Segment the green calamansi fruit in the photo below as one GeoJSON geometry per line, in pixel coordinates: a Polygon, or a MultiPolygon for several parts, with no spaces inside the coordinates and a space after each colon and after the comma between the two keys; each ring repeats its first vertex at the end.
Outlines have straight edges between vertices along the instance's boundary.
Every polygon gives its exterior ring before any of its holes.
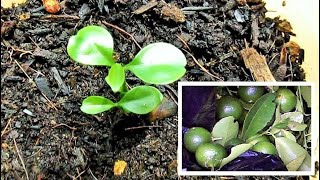
{"type": "Polygon", "coordinates": [[[252,144],[254,145],[258,143],[259,142],[270,142],[269,138],[265,135],[256,135],[252,137],[247,140],[247,142],[252,144]]]}
{"type": "Polygon", "coordinates": [[[237,138],[233,138],[229,140],[225,143],[225,147],[230,146],[234,146],[245,143],[246,142],[241,139],[237,138]]]}
{"type": "Polygon", "coordinates": [[[227,155],[227,153],[225,149],[222,145],[215,143],[206,143],[201,145],[200,145],[196,151],[195,155],[197,163],[201,166],[205,168],[209,168],[218,167],[220,164],[222,159],[226,157],[227,155]]]}
{"type": "Polygon", "coordinates": [[[233,116],[236,120],[240,118],[243,112],[243,108],[241,104],[238,99],[234,98],[230,96],[222,96],[217,102],[217,115],[219,119],[221,119],[228,116],[233,116]]]}
{"type": "Polygon", "coordinates": [[[297,98],[294,93],[290,90],[286,88],[279,88],[277,92],[276,93],[277,96],[275,101],[279,106],[280,104],[280,110],[282,113],[291,111],[292,110],[295,108],[297,102],[297,98]]]}
{"type": "Polygon", "coordinates": [[[252,149],[252,150],[257,152],[261,152],[265,154],[277,155],[277,151],[275,146],[272,143],[263,141],[261,142],[259,142],[254,145],[252,149]]]}
{"type": "Polygon", "coordinates": [[[250,103],[254,103],[264,94],[265,90],[263,86],[240,86],[237,92],[241,99],[245,101],[246,102],[250,103]]]}
{"type": "Polygon", "coordinates": [[[187,150],[192,153],[195,153],[197,149],[201,144],[206,143],[212,142],[211,141],[211,134],[209,131],[204,128],[200,127],[194,127],[190,129],[184,134],[184,145],[187,150]]]}

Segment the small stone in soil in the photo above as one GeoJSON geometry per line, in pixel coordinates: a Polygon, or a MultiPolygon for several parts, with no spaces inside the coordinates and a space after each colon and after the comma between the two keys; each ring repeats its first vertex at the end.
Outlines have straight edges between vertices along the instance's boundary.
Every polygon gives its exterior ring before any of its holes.
{"type": "Polygon", "coordinates": [[[46,78],[36,78],[35,80],[35,84],[36,83],[39,90],[49,98],[50,98],[50,99],[54,97],[54,93],[51,90],[48,84],[48,82],[46,78]]]}
{"type": "Polygon", "coordinates": [[[16,121],[15,124],[16,129],[17,128],[21,128],[21,122],[20,121],[16,121]]]}

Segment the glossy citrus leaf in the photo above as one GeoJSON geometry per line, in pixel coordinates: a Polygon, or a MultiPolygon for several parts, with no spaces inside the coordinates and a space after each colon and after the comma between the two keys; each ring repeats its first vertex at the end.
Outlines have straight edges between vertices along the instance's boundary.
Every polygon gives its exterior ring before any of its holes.
{"type": "Polygon", "coordinates": [[[302,123],[303,121],[304,115],[300,112],[286,112],[288,113],[283,113],[281,116],[281,120],[288,119],[289,119],[289,121],[297,122],[298,123],[302,123]]]}
{"type": "Polygon", "coordinates": [[[289,172],[290,171],[295,171],[299,169],[299,168],[303,163],[304,159],[305,159],[307,154],[302,154],[288,164],[286,166],[289,172]]]}
{"type": "Polygon", "coordinates": [[[296,142],[296,137],[289,131],[282,129],[281,129],[279,133],[279,137],[285,137],[295,142],[296,142]]]}
{"type": "Polygon", "coordinates": [[[300,87],[301,93],[301,94],[303,98],[306,102],[308,107],[310,108],[312,104],[311,103],[311,87],[309,86],[302,86],[300,87]]]}
{"type": "Polygon", "coordinates": [[[267,93],[258,99],[257,101],[250,110],[247,115],[244,122],[242,130],[241,137],[245,140],[253,136],[259,132],[261,130],[270,122],[273,117],[276,108],[276,104],[273,102],[275,99],[276,95],[272,93],[267,93]]]}
{"type": "Polygon", "coordinates": [[[288,126],[288,128],[292,131],[304,131],[308,126],[307,124],[294,122],[292,121],[290,121],[287,126],[288,126]]]}
{"type": "Polygon", "coordinates": [[[303,161],[303,155],[304,157],[308,154],[306,150],[301,146],[295,142],[285,137],[277,137],[279,138],[275,138],[275,142],[276,148],[278,152],[279,156],[286,166],[289,165],[291,171],[295,171],[302,165],[303,161]],[[291,162],[295,162],[295,164],[290,164],[291,162]],[[302,158],[302,162],[301,160],[302,158]],[[299,163],[300,161],[300,165],[299,163]]]}
{"type": "Polygon", "coordinates": [[[113,39],[111,35],[105,28],[98,26],[90,25],[92,26],[87,26],[79,30],[76,35],[70,37],[67,48],[67,51],[72,60],[82,64],[89,65],[95,65],[110,66],[114,64],[113,55],[113,39]]]}
{"type": "Polygon", "coordinates": [[[118,92],[121,88],[125,81],[125,72],[123,66],[120,64],[116,63],[112,65],[109,71],[108,75],[105,79],[108,84],[111,88],[113,92],[118,92]]]}
{"type": "Polygon", "coordinates": [[[88,96],[88,97],[84,99],[80,108],[82,112],[83,112],[87,114],[97,114],[108,110],[114,107],[116,105],[112,101],[104,97],[100,96],[88,96]]]}
{"type": "Polygon", "coordinates": [[[132,72],[138,77],[145,82],[155,84],[166,84],[171,83],[179,79],[184,75],[186,71],[185,67],[186,63],[186,58],[182,52],[176,47],[168,43],[160,42],[148,45],[141,50],[139,52],[131,62],[124,67],[132,72]]]}
{"type": "Polygon", "coordinates": [[[250,149],[253,145],[249,143],[250,144],[242,144],[235,146],[231,149],[231,153],[226,158],[222,159],[220,166],[220,168],[224,166],[225,165],[238,157],[245,152],[250,149]]]}
{"type": "Polygon", "coordinates": [[[223,118],[217,122],[213,128],[212,133],[211,133],[213,138],[223,138],[220,140],[215,141],[215,142],[221,144],[223,147],[227,141],[231,139],[236,137],[238,134],[239,129],[239,125],[237,121],[233,121],[236,119],[232,116],[228,116],[228,117],[223,118]]]}
{"type": "Polygon", "coordinates": [[[275,125],[274,128],[281,129],[283,129],[287,127],[288,123],[288,121],[281,123],[275,125]]]}
{"type": "Polygon", "coordinates": [[[303,162],[299,168],[298,171],[310,171],[311,169],[311,156],[308,154],[307,154],[303,162]]]}
{"type": "Polygon", "coordinates": [[[278,105],[276,106],[275,115],[275,119],[272,126],[276,126],[274,125],[281,123],[281,118],[280,105],[278,105]]]}
{"type": "Polygon", "coordinates": [[[303,105],[302,98],[297,97],[297,101],[296,106],[295,108],[297,112],[300,112],[304,114],[304,109],[303,105]]]}
{"type": "Polygon", "coordinates": [[[132,112],[136,114],[146,114],[150,112],[158,106],[161,102],[163,98],[163,96],[159,90],[151,86],[139,86],[132,89],[126,93],[118,103],[118,105],[127,111],[132,112]]]}

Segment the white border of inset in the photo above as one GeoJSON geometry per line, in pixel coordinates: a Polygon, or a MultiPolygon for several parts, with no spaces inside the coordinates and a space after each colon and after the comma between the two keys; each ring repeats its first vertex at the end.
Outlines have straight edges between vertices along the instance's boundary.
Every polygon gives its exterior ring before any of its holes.
{"type": "MultiPolygon", "coordinates": [[[[311,97],[315,97],[315,90],[313,82],[178,82],[178,150],[177,154],[178,156],[178,176],[184,176],[186,175],[191,176],[216,176],[214,175],[223,176],[221,175],[230,176],[280,176],[278,175],[285,176],[307,176],[315,174],[315,160],[314,153],[316,145],[317,140],[315,136],[312,136],[311,145],[311,171],[182,171],[182,86],[311,86],[311,97]]],[[[311,108],[311,122],[312,132],[314,132],[318,129],[315,125],[315,110],[311,108]]],[[[312,99],[312,107],[315,107],[316,100],[312,99]]]]}

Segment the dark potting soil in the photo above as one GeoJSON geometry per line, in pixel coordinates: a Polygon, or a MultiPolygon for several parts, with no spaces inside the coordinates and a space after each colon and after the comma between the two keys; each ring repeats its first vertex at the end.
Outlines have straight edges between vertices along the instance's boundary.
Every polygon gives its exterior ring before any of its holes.
{"type": "MultiPolygon", "coordinates": [[[[276,21],[263,17],[266,11],[261,2],[241,6],[234,0],[209,0],[203,1],[195,0],[173,1],[168,4],[158,1],[148,6],[144,6],[148,1],[108,0],[93,0],[89,1],[73,0],[63,1],[62,9],[56,16],[52,16],[43,10],[41,1],[29,0],[27,4],[11,9],[1,9],[1,161],[1,179],[27,179],[26,174],[32,179],[177,179],[177,112],[172,117],[150,124],[147,117],[124,113],[116,109],[94,116],[84,114],[79,109],[82,100],[89,95],[103,95],[114,101],[118,100],[118,95],[113,93],[104,81],[108,69],[101,67],[81,66],[71,61],[66,52],[67,40],[84,26],[92,24],[104,26],[111,32],[114,38],[116,56],[119,62],[127,64],[139,50],[132,38],[142,47],[154,42],[165,41],[189,52],[195,57],[196,61],[184,50],[188,61],[186,74],[181,81],[253,81],[250,71],[246,68],[239,52],[245,48],[245,42],[252,46],[261,54],[265,56],[270,69],[278,78],[280,53],[284,43],[288,42],[293,33],[279,31],[276,21]],[[125,160],[128,165],[124,173],[119,177],[113,175],[113,166],[116,160],[125,160]],[[252,23],[254,18],[258,19],[258,33],[253,33],[252,23]],[[204,72],[197,63],[203,66],[209,73],[204,72]]],[[[288,61],[280,81],[297,81],[304,80],[304,74],[299,61],[288,61]]],[[[177,82],[166,86],[156,86],[167,96],[176,99],[177,82]]],[[[133,87],[143,83],[129,73],[127,83],[133,87]]],[[[210,179],[212,178],[182,177],[179,179],[210,179]]]]}

